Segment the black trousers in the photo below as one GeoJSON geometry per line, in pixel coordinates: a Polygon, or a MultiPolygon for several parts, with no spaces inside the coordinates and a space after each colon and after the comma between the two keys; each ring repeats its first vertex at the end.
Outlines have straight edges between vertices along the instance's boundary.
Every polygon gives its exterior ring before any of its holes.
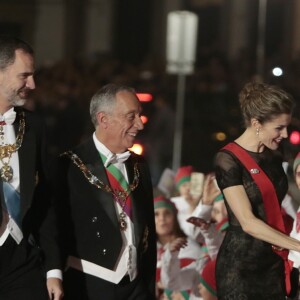
{"type": "Polygon", "coordinates": [[[22,300],[26,299],[35,300],[48,300],[48,296],[46,286],[46,281],[44,271],[41,266],[41,257],[39,249],[31,246],[24,238],[19,245],[9,236],[5,242],[0,248],[0,300],[22,300]]]}
{"type": "Polygon", "coordinates": [[[65,292],[64,300],[135,300],[154,300],[152,296],[150,296],[148,292],[144,282],[137,277],[134,281],[130,282],[129,278],[127,275],[119,284],[115,284],[110,282],[88,274],[70,268],[65,272],[63,281],[64,287],[64,294],[65,292]]]}

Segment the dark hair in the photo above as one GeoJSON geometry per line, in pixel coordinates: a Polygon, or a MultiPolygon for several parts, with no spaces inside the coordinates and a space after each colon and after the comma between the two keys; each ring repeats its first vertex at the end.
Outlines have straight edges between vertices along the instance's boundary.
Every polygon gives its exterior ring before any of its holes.
{"type": "MultiPolygon", "coordinates": [[[[179,221],[177,215],[177,210],[175,204],[172,203],[172,204],[174,207],[175,208],[167,207],[166,207],[171,213],[173,215],[174,221],[173,231],[172,233],[176,238],[181,237],[187,237],[187,236],[182,229],[179,223],[179,221]]],[[[164,194],[156,197],[156,198],[163,197],[161,198],[165,198],[164,194]]],[[[155,205],[154,207],[154,211],[160,207],[155,208],[155,205]]],[[[157,239],[159,239],[159,236],[156,234],[157,239]]],[[[169,199],[168,201],[170,201],[169,199]]]]}
{"type": "Polygon", "coordinates": [[[281,114],[291,114],[295,106],[295,102],[293,97],[288,93],[276,86],[263,83],[251,82],[246,84],[239,94],[239,99],[241,111],[243,116],[246,127],[250,125],[251,118],[255,118],[262,124],[266,122],[271,120],[281,114]]]}
{"type": "Polygon", "coordinates": [[[135,90],[132,88],[127,86],[114,84],[107,84],[97,91],[92,98],[90,104],[90,114],[92,122],[96,127],[97,125],[97,121],[96,114],[101,111],[108,112],[112,112],[116,99],[116,97],[115,97],[117,93],[123,91],[127,91],[132,93],[135,94],[135,90]]]}
{"type": "Polygon", "coordinates": [[[17,50],[21,50],[25,53],[29,54],[33,56],[34,52],[31,46],[24,41],[16,37],[10,36],[0,35],[0,70],[4,70],[5,69],[10,65],[14,63],[15,59],[15,51],[17,50]]]}

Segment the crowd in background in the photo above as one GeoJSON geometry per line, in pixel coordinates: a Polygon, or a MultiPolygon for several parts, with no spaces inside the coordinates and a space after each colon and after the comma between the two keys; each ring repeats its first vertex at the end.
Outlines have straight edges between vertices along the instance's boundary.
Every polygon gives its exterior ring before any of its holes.
{"type": "MultiPolygon", "coordinates": [[[[177,76],[166,74],[164,63],[147,61],[139,65],[134,65],[117,60],[109,56],[97,56],[87,59],[79,59],[75,61],[63,61],[48,65],[41,65],[36,72],[36,89],[28,105],[29,109],[38,110],[44,114],[49,130],[49,141],[52,153],[56,154],[74,145],[93,131],[89,119],[88,103],[91,97],[100,87],[109,82],[132,86],[139,92],[151,93],[154,97],[153,101],[143,104],[144,114],[148,116],[148,121],[143,132],[138,138],[147,146],[144,153],[151,161],[155,157],[163,157],[157,162],[152,162],[158,166],[153,170],[154,182],[157,182],[159,175],[165,167],[171,167],[174,118],[176,110],[177,76]],[[165,140],[162,140],[162,134],[158,135],[163,129],[165,140]]],[[[241,121],[237,101],[238,92],[244,83],[255,76],[255,62],[243,53],[236,61],[229,64],[220,54],[203,54],[195,67],[195,71],[193,75],[186,76],[186,86],[184,103],[184,120],[182,156],[182,164],[192,164],[207,173],[212,167],[213,154],[224,144],[238,135],[241,130],[241,121]],[[226,133],[227,139],[221,142],[215,138],[215,133],[221,131],[226,133]],[[189,147],[192,140],[193,147],[189,147]]],[[[275,83],[289,92],[299,101],[300,87],[299,59],[284,68],[282,76],[277,78],[271,75],[271,68],[275,66],[275,62],[268,62],[265,81],[269,83],[275,83]]],[[[299,108],[297,106],[292,124],[293,128],[299,128],[299,108]]],[[[290,147],[288,156],[289,160],[294,156],[298,149],[290,147]]]]}
{"type": "Polygon", "coordinates": [[[215,260],[225,232],[228,226],[227,213],[223,197],[216,184],[214,173],[205,174],[197,172],[193,166],[182,166],[175,173],[165,172],[155,190],[154,206],[157,241],[157,264],[156,285],[157,299],[190,299],[217,300],[215,277],[215,260]]]}

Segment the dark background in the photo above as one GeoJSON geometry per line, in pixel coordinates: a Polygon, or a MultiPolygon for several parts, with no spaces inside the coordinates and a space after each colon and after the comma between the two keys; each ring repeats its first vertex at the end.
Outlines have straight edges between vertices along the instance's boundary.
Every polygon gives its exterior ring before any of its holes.
{"type": "MultiPolygon", "coordinates": [[[[164,14],[167,1],[151,0],[115,0],[111,17],[113,24],[111,50],[104,53],[86,53],[85,34],[84,28],[87,21],[85,13],[90,1],[84,0],[64,0],[63,4],[65,9],[65,25],[64,50],[61,59],[49,65],[41,64],[37,65],[36,79],[37,87],[28,105],[29,109],[40,111],[45,116],[49,131],[50,150],[55,155],[75,145],[93,132],[89,117],[89,101],[94,92],[103,85],[109,82],[113,82],[131,85],[138,91],[151,93],[154,97],[153,102],[143,104],[144,113],[148,118],[145,129],[138,139],[145,147],[144,152],[150,163],[155,183],[164,168],[172,168],[172,147],[174,124],[176,110],[177,76],[166,73],[165,42],[166,23],[164,14]]],[[[181,165],[191,164],[198,170],[205,173],[212,171],[214,155],[224,144],[238,136],[243,131],[238,104],[238,93],[245,83],[257,76],[258,10],[259,0],[247,1],[248,46],[240,51],[234,58],[228,56],[228,15],[234,1],[218,1],[184,0],[177,2],[177,8],[196,12],[200,21],[197,43],[197,56],[194,74],[186,76],[186,84],[181,165]],[[216,132],[223,132],[227,137],[221,141],[216,138],[216,132]]],[[[269,0],[267,6],[265,45],[265,59],[261,78],[268,83],[277,84],[291,93],[299,104],[300,85],[299,58],[292,54],[292,34],[295,25],[290,21],[295,1],[269,0]],[[271,69],[278,65],[284,69],[284,75],[278,78],[271,75],[271,69]]],[[[38,0],[19,1],[15,0],[0,0],[0,33],[13,34],[25,39],[35,46],[39,41],[34,40],[35,21],[38,16],[38,0]],[[22,16],[16,21],[15,14],[22,16]]],[[[299,145],[293,145],[287,140],[283,145],[284,156],[290,163],[300,149],[299,145]]],[[[300,129],[299,112],[298,104],[289,131],[300,129]]]]}

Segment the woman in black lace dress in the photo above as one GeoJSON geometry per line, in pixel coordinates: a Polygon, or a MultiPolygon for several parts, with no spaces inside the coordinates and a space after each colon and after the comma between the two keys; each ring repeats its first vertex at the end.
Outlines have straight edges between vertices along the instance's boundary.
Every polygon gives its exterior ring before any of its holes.
{"type": "MultiPolygon", "coordinates": [[[[223,193],[228,211],[230,225],[217,257],[216,274],[218,300],[284,300],[286,291],[284,260],[272,250],[272,245],[283,248],[300,251],[300,242],[274,229],[267,224],[263,201],[260,190],[252,178],[249,172],[235,155],[223,149],[217,153],[215,161],[216,167],[216,178],[219,186],[223,193]]],[[[288,189],[288,182],[282,166],[282,157],[277,149],[282,139],[288,137],[287,128],[291,120],[291,116],[294,106],[294,100],[290,95],[277,87],[259,83],[248,83],[240,93],[239,101],[246,128],[243,134],[236,139],[234,143],[246,150],[249,155],[255,160],[274,185],[277,197],[280,203],[283,199],[288,189]]]]}

